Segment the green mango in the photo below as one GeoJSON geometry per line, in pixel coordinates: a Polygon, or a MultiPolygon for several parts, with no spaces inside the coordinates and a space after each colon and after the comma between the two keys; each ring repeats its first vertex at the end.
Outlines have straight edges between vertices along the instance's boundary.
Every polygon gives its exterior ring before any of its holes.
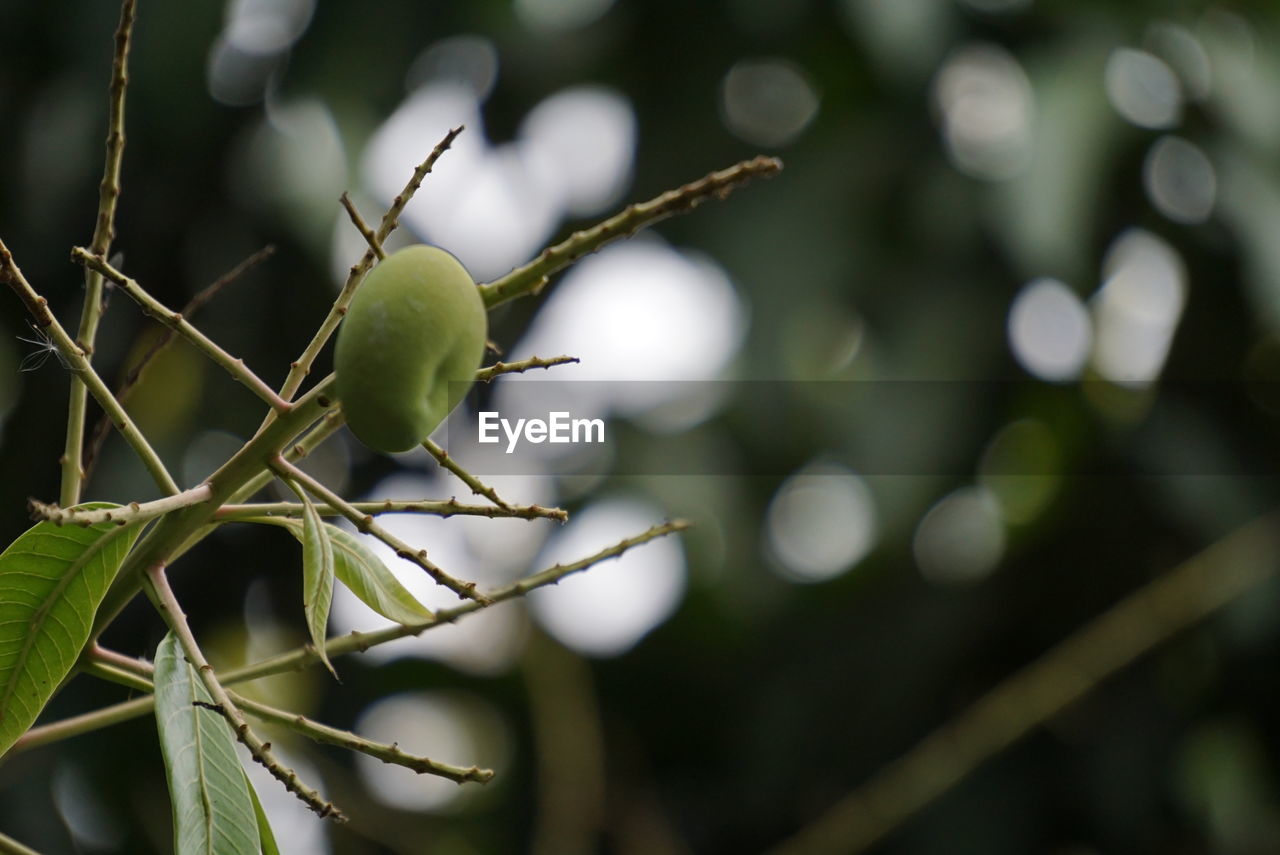
{"type": "Polygon", "coordinates": [[[370,272],[351,300],[338,332],[335,353],[336,390],[347,422],[354,435],[369,448],[385,453],[408,451],[425,440],[467,393],[482,358],[487,337],[487,314],[476,284],[461,263],[444,249],[416,244],[389,255],[370,272]]]}

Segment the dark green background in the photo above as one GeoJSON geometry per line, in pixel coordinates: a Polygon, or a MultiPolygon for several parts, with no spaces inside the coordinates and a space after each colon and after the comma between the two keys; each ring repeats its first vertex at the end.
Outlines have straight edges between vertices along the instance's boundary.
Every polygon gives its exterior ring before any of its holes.
{"type": "MultiPolygon", "coordinates": [[[[996,185],[964,176],[948,163],[930,98],[930,78],[949,49],[977,40],[1001,44],[1028,70],[1034,91],[1059,74],[1096,100],[1109,51],[1140,44],[1153,20],[1197,27],[1209,3],[1038,3],[1012,15],[985,15],[948,1],[925,4],[927,25],[904,43],[881,42],[856,29],[840,2],[621,0],[594,24],[554,37],[529,32],[505,2],[322,2],[280,81],[283,95],[315,95],[333,108],[349,153],[400,103],[406,68],[426,44],[453,33],[480,33],[497,45],[502,71],[484,112],[490,139],[506,139],[536,102],[566,85],[597,82],[620,90],[636,108],[639,141],[628,199],[643,199],[759,151],[728,133],[717,108],[722,75],[742,57],[781,56],[801,66],[822,97],[817,117],[796,142],[776,152],[788,165],[783,175],[658,228],[671,243],[705,250],[726,267],[751,307],[752,323],[736,369],[746,379],[806,379],[794,356],[830,346],[812,311],[859,316],[882,347],[880,369],[889,377],[1002,381],[966,386],[962,419],[878,427],[919,436],[953,465],[897,482],[876,551],[851,572],[825,584],[796,586],[776,576],[762,547],[762,517],[782,476],[710,476],[696,489],[676,478],[620,479],[679,515],[715,517],[723,546],[696,530],[685,539],[692,582],[679,612],[627,655],[588,666],[606,747],[606,815],[595,852],[751,853],[781,840],[981,693],[1122,596],[1277,502],[1276,419],[1260,407],[1199,407],[1174,430],[1152,477],[1134,426],[1108,428],[1075,390],[1054,416],[1067,471],[1046,511],[1009,531],[1006,556],[991,578],[970,587],[937,587],[920,578],[910,553],[911,527],[936,499],[974,479],[978,454],[1001,426],[1044,405],[1008,349],[1004,326],[1012,297],[1034,275],[1059,275],[1083,296],[1094,291],[1104,250],[1128,226],[1162,235],[1187,261],[1190,296],[1163,376],[1227,384],[1276,375],[1279,332],[1256,295],[1268,232],[1217,216],[1192,227],[1165,221],[1142,193],[1141,161],[1158,132],[1134,128],[1115,115],[1062,144],[1097,151],[1071,180],[1083,199],[1065,255],[1033,264],[1008,252],[996,185]],[[1208,454],[1220,462],[1197,479],[1173,476],[1185,454],[1208,454]]],[[[1182,635],[962,782],[874,851],[888,853],[1265,853],[1280,849],[1280,694],[1276,690],[1280,586],[1269,583],[1209,623],[1182,635]]],[[[233,149],[262,107],[222,107],[206,94],[205,59],[223,19],[222,3],[142,1],[134,51],[118,241],[129,272],[174,306],[263,243],[279,253],[210,308],[201,326],[277,384],[330,300],[328,256],[269,205],[248,206],[228,191],[233,149]]],[[[81,272],[66,260],[70,245],[89,242],[96,203],[114,3],[0,1],[0,236],[67,326],[75,323],[81,272]],[[54,170],[37,176],[26,170],[29,128],[52,110],[67,115],[54,170]]],[[[405,688],[460,687],[490,699],[510,725],[516,750],[489,792],[457,816],[421,817],[381,809],[360,792],[343,752],[322,751],[327,788],[354,819],[331,833],[335,853],[526,852],[540,805],[535,754],[524,672],[481,679],[415,660],[373,670],[350,660],[341,687],[316,679],[315,717],[348,726],[367,700],[405,688]]],[[[167,840],[168,809],[152,723],[146,719],[13,758],[0,767],[0,829],[46,852],[77,852],[52,805],[49,786],[57,762],[73,762],[125,835],[117,852],[144,852],[167,840]]],[[[0,533],[6,543],[26,526],[25,498],[56,499],[67,379],[54,363],[19,375],[25,317],[13,297],[3,297],[3,395],[12,401],[0,449],[0,533]]],[[[853,433],[890,417],[806,394],[784,401],[732,400],[714,425],[756,472],[791,472],[813,459],[845,460],[853,433]]],[[[177,583],[198,632],[233,632],[249,580],[264,579],[276,603],[297,601],[296,550],[287,538],[256,532],[212,539],[182,563],[177,583]]],[[[198,399],[177,403],[159,448],[175,459],[198,425],[247,434],[261,417],[254,400],[207,369],[198,399]]],[[[1277,182],[1277,139],[1245,132],[1213,101],[1189,105],[1177,132],[1216,157],[1246,156],[1262,182],[1277,182]]],[[[147,321],[117,296],[100,336],[99,365],[111,377],[147,321]]],[[[1251,23],[1262,87],[1280,49],[1275,6],[1258,1],[1232,7],[1251,23]]],[[[141,603],[126,613],[107,641],[132,655],[153,651],[161,625],[141,603]]],[[[53,702],[55,718],[119,699],[121,690],[81,679],[53,702]]],[[[92,485],[90,499],[149,498],[145,479],[122,463],[92,485]]],[[[510,346],[538,304],[530,300],[495,315],[494,337],[510,346]]],[[[352,473],[352,492],[368,487],[392,465],[368,459],[352,473]]]]}

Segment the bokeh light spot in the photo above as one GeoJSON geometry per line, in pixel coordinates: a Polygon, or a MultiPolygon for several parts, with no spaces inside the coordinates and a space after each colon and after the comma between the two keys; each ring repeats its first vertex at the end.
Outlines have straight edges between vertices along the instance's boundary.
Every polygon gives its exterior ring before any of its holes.
{"type": "MultiPolygon", "coordinates": [[[[633,549],[617,559],[566,578],[555,587],[532,591],[526,598],[536,621],[560,642],[585,655],[600,657],[616,656],[626,652],[677,609],[687,583],[684,553],[677,538],[665,537],[633,549]]],[[[598,501],[575,513],[565,528],[555,534],[538,560],[539,566],[573,562],[642,531],[662,520],[659,511],[637,500],[616,498],[598,501]]]]}
{"type": "Polygon", "coordinates": [[[1114,382],[1144,384],[1156,379],[1161,371],[1186,300],[1185,268],[1174,248],[1151,233],[1138,229],[1131,229],[1118,236],[1107,252],[1104,262],[1104,283],[1092,301],[1096,334],[1092,363],[1103,377],[1114,382]]]}
{"type": "Polygon", "coordinates": [[[1012,352],[1024,369],[1038,378],[1054,382],[1069,381],[1077,378],[1089,355],[1092,335],[1090,319],[1083,303],[1070,288],[1057,280],[1042,278],[1034,280],[1023,287],[1014,299],[1008,318],[1007,332],[1012,352]]]}
{"type": "Polygon", "coordinates": [[[956,50],[945,61],[934,82],[933,98],[940,115],[948,154],[957,168],[974,177],[992,180],[1008,179],[1024,171],[1030,160],[1034,103],[1030,84],[1019,62],[1003,48],[993,44],[971,44],[956,50]]]}
{"type": "Polygon", "coordinates": [[[721,86],[721,105],[724,122],[732,133],[747,142],[766,147],[780,147],[794,141],[813,119],[818,110],[819,98],[813,86],[801,69],[786,59],[767,58],[739,61],[728,71],[721,86]]]}
{"type": "Polygon", "coordinates": [[[1180,223],[1193,224],[1205,221],[1213,210],[1217,192],[1217,177],[1212,163],[1199,147],[1179,137],[1163,136],[1154,143],[1148,153],[1143,166],[1143,181],[1146,192],[1153,205],[1168,218],[1180,223]]]}
{"type": "Polygon", "coordinates": [[[1182,107],[1181,87],[1175,74],[1165,62],[1148,52],[1131,48],[1116,48],[1108,59],[1105,71],[1105,89],[1113,108],[1126,120],[1141,127],[1159,129],[1172,127],[1180,120],[1182,107]]]}
{"type": "Polygon", "coordinates": [[[988,576],[1000,562],[1005,550],[1005,536],[1000,505],[988,489],[977,485],[957,489],[936,503],[923,517],[917,526],[912,543],[913,553],[921,574],[930,581],[945,585],[974,583],[988,576]]]}
{"type": "Polygon", "coordinates": [[[810,466],[787,479],[774,495],[766,513],[765,532],[769,549],[777,559],[784,577],[797,582],[821,582],[846,572],[870,552],[876,542],[877,516],[873,495],[864,480],[845,467],[829,465],[810,466]]]}

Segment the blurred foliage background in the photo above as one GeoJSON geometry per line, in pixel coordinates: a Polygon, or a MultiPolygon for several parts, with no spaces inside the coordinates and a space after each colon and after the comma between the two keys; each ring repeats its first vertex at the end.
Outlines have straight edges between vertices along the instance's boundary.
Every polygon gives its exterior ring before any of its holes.
{"type": "MultiPolygon", "coordinates": [[[[499,777],[485,788],[433,787],[273,733],[279,747],[353,818],[346,827],[319,824],[269,783],[258,783],[287,851],[349,853],[737,853],[766,851],[968,704],[1124,595],[1276,504],[1280,283],[1280,16],[1271,2],[1072,3],[1049,0],[506,0],[321,4],[299,0],[144,3],[135,34],[118,239],[125,269],[174,307],[266,243],[278,252],[223,293],[196,323],[275,385],[308,340],[361,246],[336,201],[348,189],[371,220],[450,124],[469,127],[410,208],[401,238],[439,242],[488,280],[599,216],[760,152],[781,156],[785,172],[584,262],[547,292],[494,314],[492,335],[512,356],[577,354],[559,379],[720,381],[716,395],[604,395],[615,441],[606,456],[555,463],[555,473],[494,479],[511,500],[564,504],[570,525],[490,521],[403,522],[452,572],[490,581],[591,552],[666,515],[697,524],[680,542],[660,543],[452,635],[339,662],[340,686],[318,670],[277,679],[261,691],[315,717],[452,762],[492,764],[499,777]]],[[[1269,581],[1127,670],[981,768],[878,844],[883,853],[1269,853],[1279,846],[1280,585],[1269,581]]],[[[92,234],[116,3],[0,1],[0,235],[67,325],[78,313],[81,275],[66,254],[92,234]]],[[[7,759],[0,769],[0,829],[46,852],[137,853],[169,847],[168,805],[152,721],[143,719],[7,759]]],[[[265,655],[303,640],[297,546],[279,531],[228,528],[182,561],[175,583],[198,631],[224,664],[265,655]]],[[[18,369],[37,349],[17,299],[0,316],[0,533],[7,542],[27,526],[25,498],[56,499],[67,382],[55,359],[18,369]]],[[[154,370],[130,407],[188,487],[257,427],[257,402],[179,345],[154,370]]],[[[310,464],[349,495],[462,495],[419,457],[375,458],[344,435],[310,464]]],[[[155,330],[117,295],[99,338],[99,370],[116,377],[155,330]]],[[[155,495],[144,472],[113,438],[86,496],[123,502],[155,495]]],[[[151,655],[161,623],[138,602],[105,639],[130,655],[151,655]]],[[[53,701],[46,721],[121,699],[120,689],[80,678],[53,701]]],[[[377,624],[339,602],[334,631],[377,624]]]]}

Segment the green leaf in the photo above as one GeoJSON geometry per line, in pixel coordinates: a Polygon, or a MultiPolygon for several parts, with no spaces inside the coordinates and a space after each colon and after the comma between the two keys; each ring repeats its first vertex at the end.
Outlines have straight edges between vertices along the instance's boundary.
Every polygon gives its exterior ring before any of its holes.
{"type": "Polygon", "coordinates": [[[333,549],[323,522],[308,494],[295,484],[289,483],[303,504],[303,519],[301,539],[303,551],[304,612],[313,643],[319,657],[326,667],[336,678],[336,674],[327,656],[326,645],[328,619],[331,607],[335,569],[333,549]]]}
{"type": "Polygon", "coordinates": [[[220,712],[199,705],[213,700],[184,655],[176,637],[169,632],[158,646],[155,661],[155,712],[172,804],[176,855],[260,855],[260,847],[257,821],[247,779],[236,753],[234,735],[220,712]]]}
{"type": "Polygon", "coordinates": [[[246,774],[245,783],[253,804],[258,832],[261,844],[261,855],[281,855],[268,818],[257,794],[246,774]]]}
{"type": "Polygon", "coordinates": [[[336,575],[356,596],[377,613],[397,623],[404,624],[420,623],[433,617],[432,611],[419,602],[386,566],[358,537],[331,524],[325,523],[334,551],[336,575]]]}
{"type": "MultiPolygon", "coordinates": [[[[360,538],[330,523],[324,523],[333,551],[336,578],[374,611],[394,622],[402,624],[417,624],[433,618],[433,612],[418,601],[381,560],[360,538]]],[[[303,525],[296,519],[271,520],[272,524],[283,525],[301,542],[303,525]]]]}
{"type": "MultiPolygon", "coordinates": [[[[33,722],[73,666],[88,639],[96,611],[141,528],[138,524],[121,526],[111,521],[88,527],[58,525],[45,520],[24,532],[0,556],[0,756],[5,753],[33,722]]],[[[89,503],[79,508],[119,507],[108,503],[89,503]]]]}

